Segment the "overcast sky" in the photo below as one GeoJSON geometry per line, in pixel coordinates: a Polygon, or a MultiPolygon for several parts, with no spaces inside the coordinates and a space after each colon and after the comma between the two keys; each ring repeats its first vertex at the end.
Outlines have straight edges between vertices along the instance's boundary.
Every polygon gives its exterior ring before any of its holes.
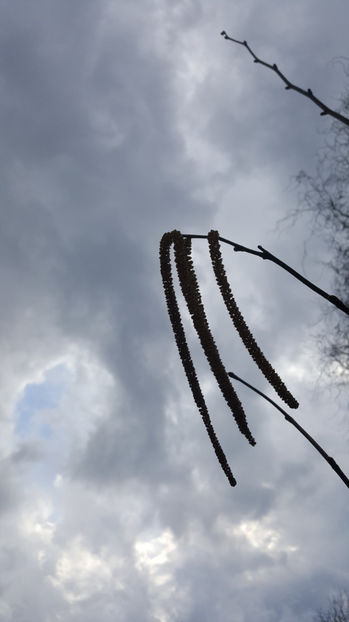
{"type": "MultiPolygon", "coordinates": [[[[235,385],[258,445],[252,448],[240,434],[210,372],[184,311],[188,337],[214,424],[238,484],[231,489],[218,464],[188,386],[171,331],[160,279],[158,248],[163,232],[205,233],[217,228],[222,236],[251,247],[261,244],[326,289],[331,289],[331,275],[320,261],[330,255],[322,240],[312,237],[309,220],[299,221],[294,227],[276,224],[298,205],[292,177],[302,168],[311,171],[330,124],[309,101],[285,89],[273,73],[253,63],[244,48],[222,40],[220,30],[247,41],[264,60],[277,63],[292,81],[312,90],[334,108],[348,83],[337,58],[348,56],[349,5],[338,0],[278,1],[140,0],[0,0],[0,284],[1,288],[0,543],[0,620],[4,622],[296,622],[308,622],[333,593],[349,586],[348,490],[312,447],[269,405],[243,387],[235,385]]],[[[346,414],[348,395],[331,392],[319,371],[322,365],[316,341],[327,305],[274,265],[223,247],[227,273],[240,308],[267,356],[301,404],[295,416],[348,473],[349,424],[346,414]]],[[[206,241],[193,241],[194,257],[209,319],[225,365],[278,400],[242,346],[222,302],[212,274],[206,241]]]]}

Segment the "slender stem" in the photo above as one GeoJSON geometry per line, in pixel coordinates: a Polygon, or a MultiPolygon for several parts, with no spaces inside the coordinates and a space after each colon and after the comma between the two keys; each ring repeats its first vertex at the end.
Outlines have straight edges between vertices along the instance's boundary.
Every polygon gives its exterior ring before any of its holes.
{"type": "MultiPolygon", "coordinates": [[[[313,291],[324,298],[329,302],[348,315],[349,315],[349,307],[342,302],[336,295],[329,294],[304,277],[288,265],[260,245],[257,247],[261,250],[259,251],[254,250],[219,236],[219,240],[234,247],[234,251],[238,252],[240,251],[255,255],[265,260],[269,260],[282,268],[313,291]]],[[[188,234],[182,234],[186,237],[191,238],[207,239],[208,235],[188,234]]]]}
{"type": "Polygon", "coordinates": [[[263,253],[263,259],[269,259],[284,269],[304,284],[309,288],[326,299],[334,305],[345,313],[349,315],[349,309],[339,298],[334,295],[329,294],[317,286],[297,272],[292,268],[275,256],[270,253],[270,252],[259,245],[258,247],[263,253]]]}
{"type": "Polygon", "coordinates": [[[228,372],[228,375],[234,379],[237,380],[249,388],[269,402],[284,415],[284,418],[296,428],[311,444],[321,455],[328,463],[341,479],[349,489],[349,479],[344,473],[332,457],[330,457],[318,443],[297,423],[295,419],[291,416],[269,397],[259,390],[238,376],[233,372],[228,372]]]}
{"type": "Polygon", "coordinates": [[[225,39],[245,47],[253,58],[255,63],[261,64],[276,73],[280,79],[284,82],[286,90],[294,90],[312,101],[317,106],[321,109],[320,115],[323,116],[327,115],[331,116],[344,124],[349,126],[349,119],[334,110],[330,108],[314,95],[310,88],[304,89],[290,82],[286,76],[281,72],[276,64],[271,64],[264,61],[257,57],[257,56],[249,46],[246,40],[242,41],[233,38],[227,35],[227,34],[224,30],[220,33],[225,39]]]}

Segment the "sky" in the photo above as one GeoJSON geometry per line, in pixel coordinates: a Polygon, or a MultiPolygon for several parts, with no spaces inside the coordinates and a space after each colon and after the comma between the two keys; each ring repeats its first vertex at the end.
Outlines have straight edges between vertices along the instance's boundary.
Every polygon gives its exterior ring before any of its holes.
{"type": "MultiPolygon", "coordinates": [[[[289,78],[335,107],[348,84],[340,59],[348,55],[349,6],[338,0],[280,1],[151,0],[120,2],[113,0],[1,0],[0,5],[0,283],[1,289],[0,462],[0,622],[211,622],[310,622],[329,597],[349,585],[348,493],[343,483],[316,452],[276,410],[246,388],[235,385],[257,444],[252,448],[240,434],[209,369],[180,296],[185,328],[214,426],[238,484],[230,487],[215,457],[185,377],[170,326],[160,277],[159,244],[162,234],[173,229],[202,235],[215,228],[222,236],[255,249],[259,243],[325,289],[331,290],[330,250],[322,238],[312,235],[311,220],[283,221],[299,203],[293,177],[302,169],[312,171],[331,124],[310,102],[285,88],[273,73],[253,63],[245,49],[222,39],[221,30],[248,42],[260,57],[277,64],[289,78]]],[[[222,251],[233,293],[258,343],[301,405],[293,414],[348,474],[348,393],[330,387],[316,338],[324,326],[327,304],[271,263],[224,247],[222,251]]],[[[212,273],[206,240],[194,240],[193,256],[209,321],[225,365],[281,403],[242,346],[222,302],[212,273]]]]}

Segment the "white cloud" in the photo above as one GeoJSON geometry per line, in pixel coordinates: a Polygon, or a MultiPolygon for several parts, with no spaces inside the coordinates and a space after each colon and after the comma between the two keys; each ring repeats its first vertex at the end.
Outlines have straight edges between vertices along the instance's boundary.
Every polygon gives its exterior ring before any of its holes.
{"type": "Polygon", "coordinates": [[[72,603],[86,599],[101,591],[111,584],[118,590],[126,588],[112,577],[116,576],[116,571],[123,565],[124,561],[108,555],[99,556],[90,551],[87,546],[83,543],[82,538],[78,536],[72,542],[68,543],[66,549],[61,552],[56,563],[56,567],[54,576],[50,577],[52,584],[62,592],[67,601],[72,603]]]}

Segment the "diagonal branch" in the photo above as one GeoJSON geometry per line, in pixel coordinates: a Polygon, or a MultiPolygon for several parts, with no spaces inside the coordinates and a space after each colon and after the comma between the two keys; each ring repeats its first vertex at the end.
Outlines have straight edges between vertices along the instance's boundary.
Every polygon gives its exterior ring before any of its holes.
{"type": "MultiPolygon", "coordinates": [[[[240,251],[255,255],[265,260],[269,260],[282,268],[313,291],[324,298],[339,309],[348,315],[349,315],[349,307],[344,304],[339,298],[334,295],[329,294],[301,275],[287,264],[259,245],[260,252],[241,245],[225,238],[219,236],[219,240],[233,247],[236,252],[240,251]]],[[[207,239],[208,235],[194,234],[183,234],[183,237],[199,239],[207,239]]]]}
{"type": "Polygon", "coordinates": [[[294,418],[285,411],[274,401],[259,390],[232,372],[228,372],[228,375],[234,379],[237,380],[261,396],[269,402],[284,415],[285,419],[295,427],[311,444],[315,448],[342,480],[349,489],[349,479],[344,473],[332,457],[330,457],[320,445],[305,431],[303,427],[298,424],[294,418]]]}
{"type": "Polygon", "coordinates": [[[248,44],[246,40],[242,41],[233,38],[227,35],[227,34],[224,30],[220,33],[225,39],[244,46],[253,58],[255,63],[258,63],[268,68],[278,75],[281,80],[286,84],[285,89],[288,90],[294,90],[312,101],[317,106],[321,109],[320,115],[323,116],[327,115],[331,116],[344,124],[349,126],[349,119],[334,110],[330,108],[314,95],[310,88],[304,89],[290,82],[286,76],[280,71],[277,65],[268,63],[260,59],[253,51],[248,44]]]}

